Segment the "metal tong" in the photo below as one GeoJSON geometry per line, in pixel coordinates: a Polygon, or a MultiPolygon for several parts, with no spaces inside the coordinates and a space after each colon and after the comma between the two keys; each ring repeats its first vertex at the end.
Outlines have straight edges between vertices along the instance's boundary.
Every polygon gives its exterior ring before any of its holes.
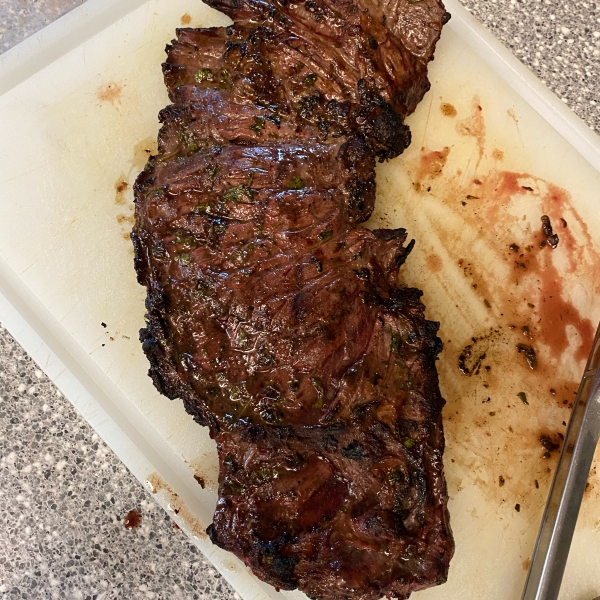
{"type": "Polygon", "coordinates": [[[600,328],[599,326],[573,408],[534,550],[523,593],[522,600],[557,600],[574,532],[593,458],[600,435],[600,328]]]}

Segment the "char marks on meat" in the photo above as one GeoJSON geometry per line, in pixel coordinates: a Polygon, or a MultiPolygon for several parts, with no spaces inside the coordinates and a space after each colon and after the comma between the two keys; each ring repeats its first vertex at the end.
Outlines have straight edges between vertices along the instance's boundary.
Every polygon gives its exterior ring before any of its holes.
{"type": "Polygon", "coordinates": [[[398,272],[412,248],[403,229],[371,231],[358,225],[369,218],[375,202],[375,162],[398,156],[411,141],[405,121],[428,89],[427,68],[447,15],[440,0],[209,0],[208,4],[230,16],[234,24],[223,28],[178,30],[162,69],[172,104],[160,112],[159,154],[152,157],[136,184],[135,265],[140,283],[147,287],[147,326],[140,334],[156,388],[170,398],[180,398],[199,424],[209,426],[220,460],[219,499],[209,534],[214,543],[237,554],[259,577],[279,589],[300,589],[317,600],[398,598],[445,581],[454,546],[449,525],[442,462],[444,443],[441,416],[443,404],[434,363],[441,348],[437,323],[426,321],[419,290],[398,286],[398,272]]]}

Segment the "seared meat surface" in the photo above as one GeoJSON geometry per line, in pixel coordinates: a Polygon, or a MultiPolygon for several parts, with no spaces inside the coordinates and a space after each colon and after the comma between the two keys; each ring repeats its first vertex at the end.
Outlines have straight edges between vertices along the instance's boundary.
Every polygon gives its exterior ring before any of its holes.
{"type": "Polygon", "coordinates": [[[427,67],[447,16],[440,0],[212,0],[208,3],[232,17],[233,25],[223,28],[178,31],[163,68],[172,105],[160,112],[159,150],[136,181],[135,265],[140,283],[147,287],[147,327],[140,333],[155,385],[166,397],[183,399],[186,408],[216,441],[220,460],[219,499],[209,534],[214,543],[237,554],[259,577],[280,589],[299,589],[321,600],[405,598],[413,591],[444,582],[454,547],[448,521],[442,461],[444,442],[441,419],[443,404],[434,363],[441,348],[436,324],[425,320],[420,291],[398,286],[398,271],[412,249],[403,230],[369,230],[358,225],[369,218],[375,202],[375,162],[398,156],[411,141],[403,118],[412,112],[428,88],[427,67]]]}

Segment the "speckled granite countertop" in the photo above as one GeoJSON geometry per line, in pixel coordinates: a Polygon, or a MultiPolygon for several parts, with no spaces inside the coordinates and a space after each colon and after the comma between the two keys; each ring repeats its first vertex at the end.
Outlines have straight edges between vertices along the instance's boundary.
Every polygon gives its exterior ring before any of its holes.
{"type": "MultiPolygon", "coordinates": [[[[7,332],[0,325],[0,598],[108,599],[169,598],[228,600],[238,597],[174,524],[7,332]],[[138,528],[127,530],[122,523],[131,509],[139,512],[143,520],[138,528]]],[[[578,115],[600,134],[600,4],[596,2],[567,3],[562,0],[464,0],[464,4],[578,115]]],[[[0,54],[81,3],[77,0],[0,0],[0,54]]]]}

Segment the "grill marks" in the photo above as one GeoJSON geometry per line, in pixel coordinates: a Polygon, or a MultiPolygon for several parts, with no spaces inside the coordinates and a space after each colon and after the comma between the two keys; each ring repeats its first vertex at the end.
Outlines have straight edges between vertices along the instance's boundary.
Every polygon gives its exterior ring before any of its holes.
{"type": "Polygon", "coordinates": [[[438,0],[358,2],[336,0],[278,3],[244,0],[230,4],[210,1],[237,21],[231,27],[205,30],[179,29],[163,69],[172,104],[160,112],[159,150],[136,182],[135,264],[140,284],[147,286],[147,326],[140,335],[156,388],[170,398],[180,397],[199,423],[209,426],[220,457],[219,501],[209,533],[214,543],[237,554],[264,580],[281,589],[300,589],[322,600],[397,598],[445,580],[453,549],[441,460],[444,444],[440,414],[444,402],[439,392],[434,360],[441,349],[436,324],[425,320],[418,290],[397,287],[398,271],[412,249],[403,230],[370,231],[357,225],[369,218],[375,201],[375,161],[399,155],[411,140],[403,121],[428,88],[426,69],[446,15],[438,0]]]}

